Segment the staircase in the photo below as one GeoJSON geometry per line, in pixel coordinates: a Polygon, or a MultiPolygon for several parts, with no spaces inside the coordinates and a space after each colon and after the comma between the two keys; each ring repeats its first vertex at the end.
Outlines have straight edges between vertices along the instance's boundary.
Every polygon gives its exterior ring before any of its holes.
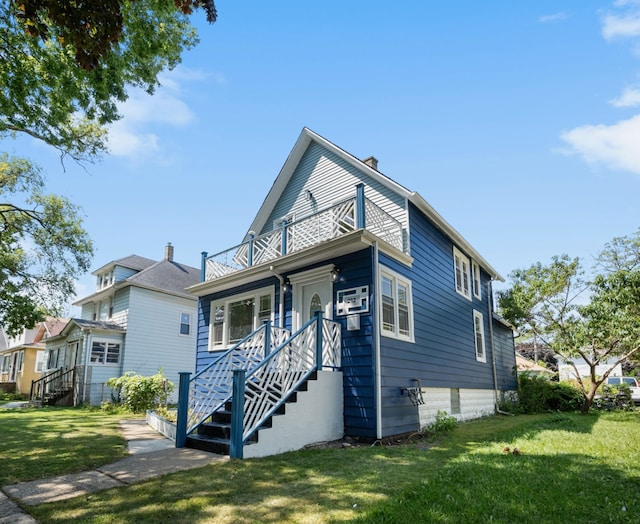
{"type": "MultiPolygon", "coordinates": [[[[222,408],[213,413],[209,421],[199,425],[196,432],[186,436],[186,447],[229,456],[231,447],[231,424],[233,408],[233,400],[228,400],[222,408]]],[[[293,392],[288,397],[256,430],[243,444],[247,445],[256,444],[259,440],[260,431],[272,428],[273,424],[273,417],[287,415],[287,404],[296,403],[298,399],[298,393],[308,391],[308,381],[317,379],[317,373],[313,373],[310,377],[293,392]]]]}
{"type": "MultiPolygon", "coordinates": [[[[176,447],[186,446],[217,453],[228,454],[233,458],[243,458],[245,447],[249,448],[261,441],[260,434],[276,426],[289,428],[291,421],[276,423],[276,419],[287,418],[288,407],[298,403],[309,387],[320,378],[333,384],[328,394],[317,388],[315,394],[305,396],[309,413],[316,413],[326,408],[326,417],[342,421],[342,375],[340,371],[341,335],[341,324],[322,318],[320,313],[292,335],[272,327],[267,322],[189,380],[189,373],[181,373],[176,438],[176,447]],[[335,379],[327,379],[326,375],[339,376],[339,384],[335,379]]],[[[308,434],[308,428],[301,428],[302,439],[295,434],[297,430],[286,429],[284,447],[296,442],[305,445],[313,442],[302,442],[318,435],[318,441],[327,439],[321,419],[309,421],[303,425],[316,427],[313,435],[308,434]]],[[[265,456],[273,453],[274,444],[269,445],[260,451],[251,451],[250,456],[265,456]]],[[[335,431],[336,424],[330,422],[331,436],[335,431]]],[[[282,447],[276,440],[275,448],[282,447]]]]}
{"type": "Polygon", "coordinates": [[[74,391],[76,383],[76,372],[75,367],[65,371],[63,368],[52,372],[35,381],[32,381],[30,396],[30,404],[35,405],[47,406],[50,405],[74,405],[74,391]]]}

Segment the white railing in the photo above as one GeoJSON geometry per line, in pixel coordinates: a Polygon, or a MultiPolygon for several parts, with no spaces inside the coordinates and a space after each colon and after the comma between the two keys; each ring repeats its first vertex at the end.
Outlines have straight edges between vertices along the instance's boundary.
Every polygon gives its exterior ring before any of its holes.
{"type": "Polygon", "coordinates": [[[339,368],[341,364],[340,323],[316,317],[308,322],[289,339],[277,348],[261,365],[246,373],[244,396],[242,442],[246,441],[287,399],[317,369],[326,367],[339,368]],[[318,364],[318,336],[321,337],[321,355],[322,365],[318,364]]]}
{"type": "Polygon", "coordinates": [[[240,368],[252,370],[258,366],[270,352],[281,345],[291,335],[288,330],[271,326],[266,323],[223,354],[208,366],[195,375],[189,382],[189,389],[187,423],[187,434],[192,431],[214,412],[225,404],[232,397],[233,370],[240,368]],[[269,327],[269,341],[265,338],[269,327]]]}
{"type": "MultiPolygon", "coordinates": [[[[357,199],[351,198],[326,209],[285,225],[284,230],[285,236],[283,242],[283,228],[263,234],[230,249],[208,257],[204,259],[203,277],[207,282],[246,268],[273,260],[284,255],[296,252],[328,240],[333,239],[358,229],[358,222],[356,217],[357,199]]],[[[367,199],[364,199],[365,217],[365,228],[386,242],[402,251],[406,251],[402,224],[378,206],[367,199]]]]}

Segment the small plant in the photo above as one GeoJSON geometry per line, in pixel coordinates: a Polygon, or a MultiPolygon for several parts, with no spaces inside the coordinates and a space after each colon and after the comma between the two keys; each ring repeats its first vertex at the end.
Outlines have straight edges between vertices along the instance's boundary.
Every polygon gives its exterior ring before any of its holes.
{"type": "Polygon", "coordinates": [[[437,436],[451,432],[457,426],[457,420],[454,416],[449,416],[446,411],[438,410],[436,416],[435,421],[427,425],[423,429],[423,434],[430,439],[435,439],[437,436]]]}
{"type": "Polygon", "coordinates": [[[156,408],[160,406],[165,406],[169,395],[175,388],[174,384],[167,380],[161,369],[156,375],[146,377],[129,371],[120,377],[108,379],[107,384],[115,393],[115,401],[120,402],[129,410],[135,413],[142,413],[147,410],[156,408]]]}

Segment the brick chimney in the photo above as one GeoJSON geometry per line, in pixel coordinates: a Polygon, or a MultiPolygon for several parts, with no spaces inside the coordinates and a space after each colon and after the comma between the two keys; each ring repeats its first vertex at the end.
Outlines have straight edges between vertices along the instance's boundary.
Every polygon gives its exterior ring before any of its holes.
{"type": "Polygon", "coordinates": [[[165,248],[165,254],[164,259],[167,261],[173,261],[174,249],[174,248],[170,242],[168,242],[165,248]]]}
{"type": "Polygon", "coordinates": [[[372,156],[369,157],[363,160],[363,163],[376,170],[378,169],[378,159],[372,156]]]}

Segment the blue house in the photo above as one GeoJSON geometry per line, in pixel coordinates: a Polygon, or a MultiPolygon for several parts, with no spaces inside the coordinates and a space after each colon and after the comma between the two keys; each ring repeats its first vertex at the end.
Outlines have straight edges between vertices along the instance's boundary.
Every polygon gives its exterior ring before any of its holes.
{"type": "Polygon", "coordinates": [[[307,128],[303,129],[241,244],[214,255],[202,254],[201,282],[188,289],[198,297],[198,321],[196,375],[182,375],[177,444],[210,449],[213,443],[227,442],[232,457],[262,456],[299,448],[315,442],[350,436],[372,441],[419,430],[441,411],[463,420],[495,413],[501,396],[517,390],[513,330],[492,311],[492,280],[503,280],[496,270],[447,222],[423,198],[378,171],[376,158],[360,160],[307,128]]]}

